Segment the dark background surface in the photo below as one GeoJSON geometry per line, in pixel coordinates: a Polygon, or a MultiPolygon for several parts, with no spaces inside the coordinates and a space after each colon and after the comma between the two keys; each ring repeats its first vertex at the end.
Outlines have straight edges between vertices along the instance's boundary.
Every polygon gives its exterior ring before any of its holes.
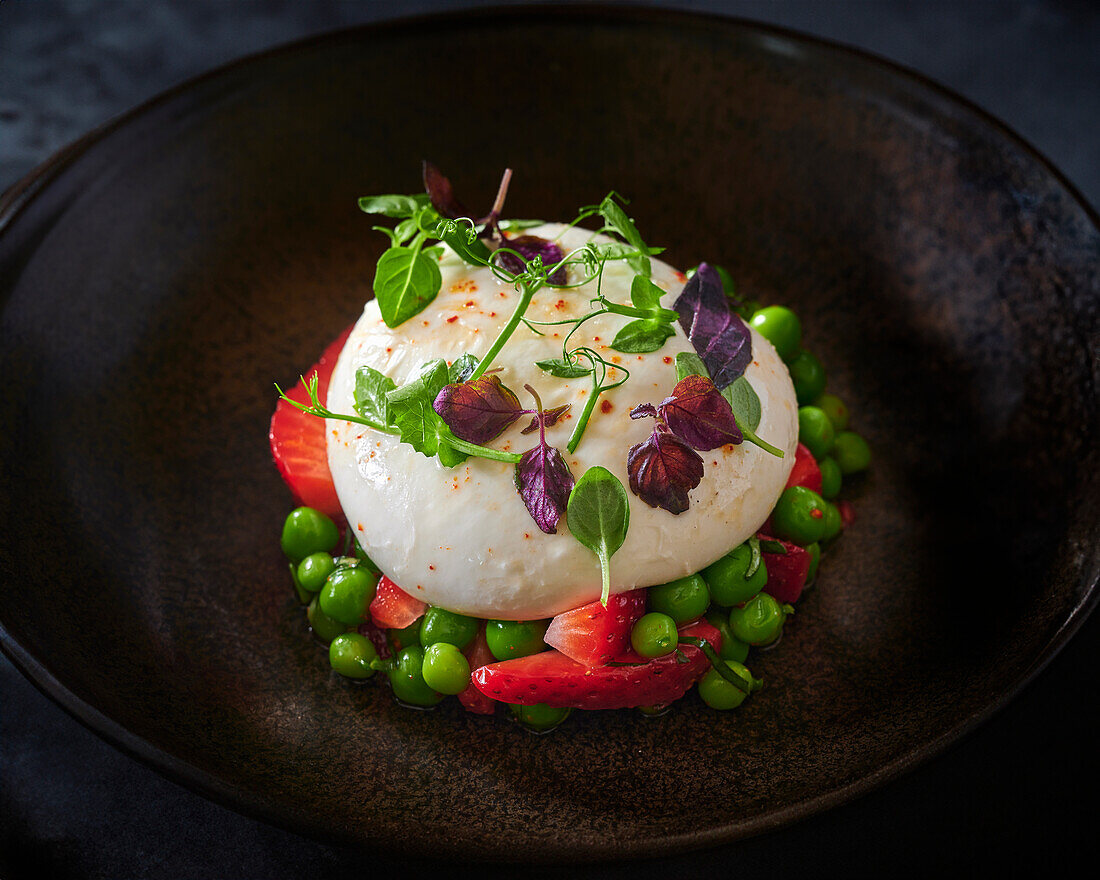
{"type": "MultiPolygon", "coordinates": [[[[952,867],[1015,876],[1034,869],[1047,873],[1095,853],[1098,769],[1094,704],[1099,691],[1100,621],[1092,619],[1056,659],[1008,708],[942,757],[857,802],[761,838],[678,858],[590,869],[594,876],[668,877],[771,873],[810,875],[923,874],[952,867]]],[[[99,740],[35,690],[6,659],[0,658],[0,877],[49,876],[112,877],[342,877],[378,872],[407,873],[412,865],[317,843],[228,811],[184,790],[99,740]]],[[[336,27],[416,12],[482,4],[431,0],[405,3],[193,2],[166,3],[0,0],[0,189],[7,187],[62,145],[163,89],[236,57],[336,27]]],[[[1000,117],[1051,159],[1095,206],[1100,199],[1100,4],[1089,2],[817,2],[667,3],[662,5],[725,12],[801,30],[875,52],[931,76],[1000,117]]],[[[977,599],[959,605],[980,627],[981,609],[977,599]]],[[[531,877],[560,875],[561,869],[524,869],[531,877]]],[[[983,601],[995,601],[996,584],[982,585],[983,601]]],[[[481,873],[514,875],[515,869],[486,868],[481,873]]],[[[33,578],[28,572],[27,601],[33,601],[33,578]]]]}

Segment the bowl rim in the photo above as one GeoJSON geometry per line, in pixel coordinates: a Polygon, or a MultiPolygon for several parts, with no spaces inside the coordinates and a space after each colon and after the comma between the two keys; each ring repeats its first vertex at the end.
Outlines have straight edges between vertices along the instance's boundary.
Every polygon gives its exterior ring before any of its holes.
{"type": "MultiPolygon", "coordinates": [[[[207,82],[263,60],[310,50],[331,41],[385,39],[388,33],[408,31],[426,24],[472,27],[508,19],[508,24],[531,24],[543,20],[580,25],[599,19],[611,23],[663,24],[679,29],[706,24],[785,41],[866,63],[961,110],[1011,144],[1059,184],[1100,235],[1100,213],[1046,155],[994,114],[926,74],[873,52],[780,25],[714,12],[632,5],[536,3],[519,6],[489,6],[403,16],[332,29],[240,56],[182,81],[111,118],[58,150],[0,193],[0,239],[29,204],[92,146],[154,109],[207,82]]],[[[738,822],[692,832],[584,846],[583,860],[596,861],[676,854],[731,842],[775,830],[861,797],[938,756],[997,714],[1045,669],[1100,603],[1100,579],[1097,575],[1028,667],[1001,693],[929,741],[853,781],[738,822]]],[[[188,789],[238,813],[265,821],[294,833],[365,848],[369,845],[359,836],[316,826],[303,827],[299,817],[150,743],[73,692],[51,672],[49,665],[17,640],[0,619],[0,650],[39,691],[110,745],[188,789]]],[[[512,861],[508,856],[459,844],[439,846],[437,855],[453,854],[480,861],[512,861]]],[[[541,852],[524,852],[525,862],[549,863],[578,859],[579,852],[561,846],[541,852]]],[[[399,843],[371,841],[369,849],[406,853],[399,843]]]]}

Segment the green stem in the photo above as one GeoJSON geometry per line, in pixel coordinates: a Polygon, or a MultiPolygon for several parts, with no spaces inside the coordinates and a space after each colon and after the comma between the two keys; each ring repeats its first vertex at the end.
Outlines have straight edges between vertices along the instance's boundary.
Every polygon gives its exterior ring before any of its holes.
{"type": "Polygon", "coordinates": [[[508,321],[482,360],[467,381],[472,381],[483,375],[520,323],[523,316],[530,304],[537,287],[533,285],[524,284],[520,300],[508,321]]]}
{"type": "Polygon", "coordinates": [[[682,644],[690,644],[696,646],[702,651],[718,674],[747,696],[755,690],[755,681],[748,683],[729,668],[706,639],[687,636],[681,636],[678,641],[682,644]]]}
{"type": "Polygon", "coordinates": [[[598,553],[601,566],[602,583],[601,602],[602,606],[606,608],[610,595],[610,559],[605,552],[598,553]]]}
{"type": "Polygon", "coordinates": [[[457,450],[472,456],[515,464],[522,458],[522,454],[505,452],[465,441],[452,434],[445,438],[445,442],[457,450]]]}
{"type": "Polygon", "coordinates": [[[595,376],[595,364],[593,370],[593,391],[586,403],[570,437],[567,446],[567,451],[571,454],[575,452],[581,440],[602,389],[595,376]]]}
{"type": "Polygon", "coordinates": [[[784,455],[783,451],[773,446],[760,438],[750,429],[746,426],[741,425],[735,415],[735,420],[745,440],[752,443],[757,446],[775,456],[782,459],[784,455]]]}

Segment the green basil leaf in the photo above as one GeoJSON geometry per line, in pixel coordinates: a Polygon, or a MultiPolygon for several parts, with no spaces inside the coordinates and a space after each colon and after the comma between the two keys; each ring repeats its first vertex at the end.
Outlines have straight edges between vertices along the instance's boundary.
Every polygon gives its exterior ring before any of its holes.
{"type": "Polygon", "coordinates": [[[599,212],[609,226],[616,232],[628,243],[636,248],[641,253],[628,259],[628,263],[640,274],[647,277],[651,275],[651,267],[648,255],[649,251],[633,222],[618,203],[614,201],[613,197],[610,193],[599,206],[599,212]]]}
{"type": "Polygon", "coordinates": [[[467,381],[479,364],[479,359],[475,356],[469,353],[464,353],[449,366],[448,370],[449,384],[453,384],[467,381]]]}
{"type": "Polygon", "coordinates": [[[465,224],[449,220],[444,220],[439,223],[435,233],[436,237],[445,242],[467,264],[482,266],[488,265],[491,253],[488,248],[476,235],[471,242],[470,233],[474,230],[465,224]]]}
{"type": "Polygon", "coordinates": [[[630,322],[620,329],[612,341],[611,346],[614,350],[626,353],[637,354],[651,352],[660,349],[668,338],[674,335],[674,330],[668,324],[650,319],[638,319],[630,322]]]}
{"type": "Polygon", "coordinates": [[[361,197],[358,201],[359,209],[366,213],[398,218],[413,217],[421,207],[428,204],[429,198],[427,193],[412,195],[386,195],[361,197]]]}
{"type": "Polygon", "coordinates": [[[760,540],[754,535],[747,542],[750,549],[750,561],[745,573],[745,579],[751,579],[756,573],[762,561],[760,540]]]}
{"type": "Polygon", "coordinates": [[[388,327],[394,328],[421,311],[437,296],[442,283],[442,278],[438,264],[431,256],[406,247],[393,247],[384,252],[378,261],[373,288],[383,318],[388,327]]]}
{"type": "Polygon", "coordinates": [[[568,529],[575,539],[598,557],[601,566],[602,584],[601,602],[606,606],[610,593],[610,560],[625,541],[629,526],[629,498],[621,482],[609,471],[603,467],[595,466],[588,469],[577,482],[570,495],[566,512],[568,529]]]}
{"type": "Polygon", "coordinates": [[[592,367],[585,367],[578,364],[572,364],[561,358],[556,359],[549,359],[536,362],[538,368],[558,378],[579,378],[588,375],[592,372],[592,367]]]}
{"type": "Polygon", "coordinates": [[[466,459],[466,455],[454,449],[447,441],[452,436],[450,430],[434,410],[433,402],[449,379],[447,364],[441,358],[422,364],[418,373],[410,381],[386,394],[390,423],[399,429],[401,441],[408,443],[417,451],[428,457],[437,455],[444,466],[451,467],[466,459]]]}
{"type": "Polygon", "coordinates": [[[357,370],[354,394],[354,408],[361,417],[377,422],[382,427],[389,426],[389,410],[386,396],[388,392],[395,390],[396,386],[393,380],[371,367],[364,365],[357,370]]]}
{"type": "Polygon", "coordinates": [[[681,352],[676,355],[675,364],[678,382],[690,375],[697,375],[706,378],[710,378],[709,373],[705,364],[699,355],[694,352],[681,352]]]}
{"type": "Polygon", "coordinates": [[[521,230],[543,225],[545,221],[530,219],[512,219],[510,220],[501,220],[498,225],[502,229],[506,231],[521,230]]]}
{"type": "Polygon", "coordinates": [[[631,285],[631,301],[636,308],[657,314],[661,312],[660,299],[666,292],[648,278],[641,275],[635,275],[631,285]]]}
{"type": "Polygon", "coordinates": [[[743,375],[721,391],[730,404],[739,427],[747,427],[754,432],[759,425],[761,418],[761,405],[759,397],[749,382],[743,375]]]}

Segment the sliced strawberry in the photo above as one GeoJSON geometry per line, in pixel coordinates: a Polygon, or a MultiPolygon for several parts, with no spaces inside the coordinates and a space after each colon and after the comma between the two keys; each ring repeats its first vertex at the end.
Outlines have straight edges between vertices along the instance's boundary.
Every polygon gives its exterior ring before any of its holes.
{"type": "Polygon", "coordinates": [[[375,595],[369,606],[369,613],[371,620],[376,626],[386,629],[403,629],[409,626],[425,613],[428,605],[408,594],[383,574],[377,585],[375,595]]]}
{"type": "MultiPolygon", "coordinates": [[[[269,439],[272,454],[283,478],[299,503],[319,510],[334,518],[342,518],[342,512],[328,466],[324,420],[304,413],[280,398],[277,404],[270,426],[269,439]]],[[[318,378],[318,397],[323,404],[326,400],[329,382],[337,359],[351,331],[350,326],[327,348],[318,361],[304,376],[308,379],[315,371],[318,378]]],[[[308,405],[309,397],[300,381],[293,389],[287,391],[288,396],[297,401],[308,405]]]]}
{"type": "Polygon", "coordinates": [[[802,486],[810,489],[820,494],[822,487],[822,477],[819,465],[808,448],[801,443],[797,446],[794,464],[785,488],[789,488],[793,486],[802,486]]]}
{"type": "Polygon", "coordinates": [[[488,646],[485,634],[485,625],[482,624],[476,637],[463,652],[469,663],[471,670],[471,682],[467,689],[458,695],[459,700],[467,711],[478,714],[494,714],[497,702],[479,691],[473,682],[473,672],[486,665],[493,663],[495,659],[488,646]]]}
{"type": "MultiPolygon", "coordinates": [[[[699,648],[684,644],[680,649],[687,662],[681,662],[675,652],[649,661],[630,650],[619,655],[615,661],[632,665],[611,665],[589,668],[554,650],[486,665],[473,672],[473,680],[479,691],[495,700],[530,705],[541,702],[553,707],[604,709],[664,704],[680,698],[709,667],[709,661],[699,648]]],[[[721,634],[703,619],[680,628],[681,635],[706,638],[717,651],[721,644],[721,634]]]]}
{"type": "Polygon", "coordinates": [[[544,641],[571,659],[588,667],[601,666],[612,660],[628,647],[632,626],[645,612],[645,589],[641,589],[610,596],[606,609],[598,600],[556,616],[547,629],[544,641]]]}
{"type": "Polygon", "coordinates": [[[767,570],[768,578],[764,591],[782,603],[794,604],[799,599],[808,575],[811,559],[809,552],[804,548],[795,544],[769,537],[763,533],[757,536],[763,541],[773,541],[782,545],[787,553],[781,554],[762,551],[762,557],[767,570]]]}

